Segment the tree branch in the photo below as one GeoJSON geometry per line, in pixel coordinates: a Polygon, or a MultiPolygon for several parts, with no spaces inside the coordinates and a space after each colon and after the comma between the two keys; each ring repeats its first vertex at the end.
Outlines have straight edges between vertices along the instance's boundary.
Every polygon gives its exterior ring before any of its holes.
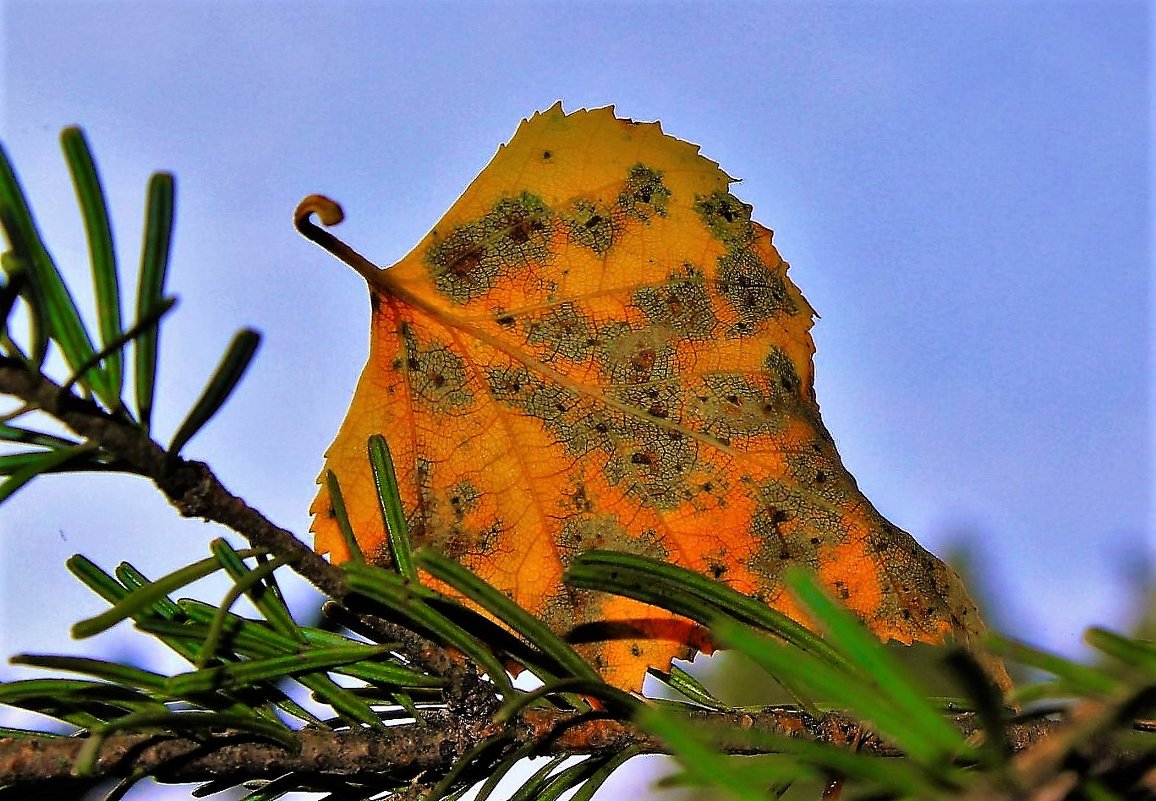
{"type": "MultiPolygon", "coordinates": [[[[305,728],[293,734],[299,746],[294,750],[254,739],[253,734],[226,730],[200,736],[165,732],[116,734],[102,740],[92,774],[78,777],[72,771],[89,738],[57,737],[0,738],[0,776],[5,786],[88,783],[104,778],[148,775],[167,782],[270,780],[291,773],[305,784],[343,782],[385,787],[410,785],[415,792],[427,781],[445,776],[463,756],[488,739],[506,734],[509,740],[461,778],[481,778],[522,747],[535,755],[613,755],[631,747],[642,753],[667,753],[663,744],[650,734],[602,713],[528,709],[510,723],[494,723],[494,713],[501,702],[492,684],[481,681],[474,666],[414,632],[356,608],[342,570],[326,561],[293,535],[228,491],[205,463],[173,457],[132,422],[108,413],[16,360],[0,356],[0,393],[11,395],[57,419],[127,470],[151,479],[182,515],[219,523],[285,560],[290,567],[337,603],[346,623],[383,641],[402,643],[397,650],[416,664],[446,679],[445,708],[421,711],[419,722],[380,729],[328,730],[305,728]]],[[[814,717],[794,708],[773,708],[755,712],[717,712],[705,710],[689,713],[696,727],[707,731],[720,751],[735,755],[768,753],[753,735],[770,733],[813,742],[834,744],[877,756],[902,756],[899,750],[840,712],[814,717]]],[[[1011,750],[1022,753],[1062,724],[1052,720],[1013,721],[1005,730],[1011,750]]],[[[980,732],[975,716],[967,712],[952,719],[966,736],[980,732]]]]}
{"type": "MultiPolygon", "coordinates": [[[[14,396],[62,422],[82,438],[99,443],[101,449],[122,463],[127,470],[150,479],[183,516],[199,518],[223,525],[245,537],[252,545],[265,548],[286,560],[288,566],[329,597],[342,603],[350,594],[342,571],[314,552],[291,532],[274,524],[239,497],[228,491],[205,463],[172,457],[135,425],[102,410],[96,404],[69,391],[15,359],[0,356],[0,393],[14,396]]],[[[460,662],[451,658],[445,650],[409,630],[371,615],[362,615],[362,624],[378,633],[379,641],[400,643],[399,652],[418,665],[446,678],[460,671],[460,662]]]]}
{"type": "MultiPolygon", "coordinates": [[[[507,724],[468,720],[443,712],[435,712],[425,724],[396,726],[385,730],[326,731],[307,728],[295,733],[301,750],[295,754],[277,745],[254,741],[250,733],[224,732],[205,738],[142,733],[110,736],[102,744],[92,777],[120,777],[143,773],[168,782],[195,782],[219,779],[271,779],[293,772],[305,778],[388,784],[413,782],[424,774],[443,776],[463,754],[485,739],[506,730],[507,724]]],[[[774,708],[757,712],[693,712],[690,716],[696,725],[709,726],[721,751],[735,755],[765,754],[768,750],[750,744],[748,733],[773,733],[808,741],[856,747],[859,752],[880,756],[901,756],[901,752],[841,713],[828,713],[816,719],[799,710],[774,708]]],[[[533,742],[535,755],[611,755],[631,746],[645,753],[668,753],[661,741],[631,725],[595,714],[530,709],[513,725],[514,735],[504,754],[533,742]]],[[[0,739],[0,776],[11,785],[76,778],[72,770],[85,738],[35,737],[24,739],[0,739]]],[[[1020,752],[1049,734],[1059,723],[1047,720],[1014,723],[1008,728],[1013,749],[1020,752]]],[[[965,734],[975,729],[974,717],[967,713],[954,718],[965,734]]]]}

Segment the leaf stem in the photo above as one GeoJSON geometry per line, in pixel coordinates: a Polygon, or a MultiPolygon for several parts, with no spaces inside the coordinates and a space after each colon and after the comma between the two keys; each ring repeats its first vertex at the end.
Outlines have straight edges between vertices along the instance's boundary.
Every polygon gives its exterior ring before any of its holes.
{"type": "Polygon", "coordinates": [[[310,218],[315,214],[323,226],[330,227],[335,226],[344,220],[344,212],[337,202],[321,194],[311,194],[298,203],[294,213],[294,225],[301,234],[351,267],[368,282],[372,285],[378,285],[383,270],[356,251],[346,243],[313,222],[310,218]]]}

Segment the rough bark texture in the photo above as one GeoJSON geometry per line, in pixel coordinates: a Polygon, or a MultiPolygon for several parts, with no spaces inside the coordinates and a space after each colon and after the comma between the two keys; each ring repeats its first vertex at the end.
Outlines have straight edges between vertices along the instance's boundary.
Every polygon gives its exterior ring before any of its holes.
{"type": "MultiPolygon", "coordinates": [[[[487,718],[467,720],[436,711],[421,724],[398,726],[380,732],[363,729],[348,731],[302,730],[295,735],[301,749],[296,754],[278,745],[255,741],[252,735],[225,731],[208,738],[179,737],[168,733],[112,735],[103,742],[92,776],[122,777],[141,772],[172,782],[192,782],[226,778],[272,779],[291,772],[318,779],[408,783],[425,773],[442,776],[468,749],[505,729],[487,718]]],[[[794,709],[770,709],[760,712],[725,713],[701,712],[694,715],[697,724],[714,729],[721,748],[732,754],[766,753],[744,741],[744,732],[783,734],[794,738],[856,747],[859,752],[883,756],[899,756],[901,752],[868,732],[844,714],[831,713],[815,718],[794,709]]],[[[609,755],[633,746],[645,753],[666,753],[661,741],[627,723],[596,715],[530,710],[510,726],[514,734],[503,754],[531,742],[539,745],[538,755],[574,754],[609,755]]],[[[72,770],[85,738],[42,737],[26,739],[0,739],[0,784],[23,784],[75,778],[72,770]]],[[[1043,720],[1011,727],[1012,747],[1019,752],[1042,738],[1056,725],[1043,720]]],[[[955,718],[962,731],[973,732],[976,724],[969,714],[955,718]]]]}

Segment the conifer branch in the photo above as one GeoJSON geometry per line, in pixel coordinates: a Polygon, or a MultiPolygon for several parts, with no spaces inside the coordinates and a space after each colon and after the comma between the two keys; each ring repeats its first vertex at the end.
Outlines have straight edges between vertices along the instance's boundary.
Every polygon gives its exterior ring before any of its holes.
{"type": "MultiPolygon", "coordinates": [[[[434,711],[424,725],[336,731],[306,728],[292,734],[300,749],[295,753],[275,744],[255,741],[251,733],[222,731],[207,737],[182,737],[167,733],[134,733],[107,737],[101,746],[94,770],[87,778],[150,775],[169,782],[197,782],[227,779],[272,779],[292,772],[306,779],[406,784],[424,775],[443,776],[465,752],[504,728],[487,717],[472,719],[434,711]]],[[[882,757],[902,757],[900,750],[872,735],[845,714],[832,712],[815,719],[799,710],[779,708],[746,712],[695,711],[687,717],[693,725],[709,727],[719,735],[716,744],[721,752],[733,755],[759,755],[768,750],[750,745],[745,733],[773,733],[804,741],[847,746],[854,742],[859,753],[882,757]]],[[[670,751],[657,737],[633,725],[603,716],[551,710],[530,710],[514,724],[514,735],[500,756],[532,744],[537,756],[607,756],[629,748],[653,755],[670,751]]],[[[61,737],[0,738],[0,776],[7,785],[76,779],[72,769],[86,740],[61,737]]],[[[1014,751],[1024,751],[1058,727],[1056,720],[1013,723],[1008,732],[1014,751]]],[[[966,733],[976,730],[971,714],[961,714],[954,721],[966,733]]]]}
{"type": "MultiPolygon", "coordinates": [[[[240,534],[250,543],[286,560],[287,565],[328,597],[340,602],[350,594],[341,570],[324,559],[286,529],[279,527],[236,495],[228,491],[206,463],[173,456],[135,425],[107,412],[90,400],[79,396],[14,358],[0,356],[0,393],[14,397],[56,419],[115,459],[122,470],[150,479],[182,516],[214,522],[240,534]]],[[[454,671],[456,666],[443,649],[408,630],[374,616],[362,615],[360,621],[383,641],[402,643],[399,651],[420,665],[443,676],[454,671]]]]}
{"type": "MultiPolygon", "coordinates": [[[[0,225],[9,240],[0,285],[0,393],[20,401],[19,409],[0,416],[0,440],[16,450],[1,454],[0,502],[39,474],[80,469],[122,471],[150,479],[182,515],[218,523],[246,538],[259,551],[237,551],[219,539],[210,557],[152,582],[126,561],[111,574],[78,554],[68,568],[113,607],[73,629],[85,636],[127,618],[196,667],[173,677],[89,657],[21,656],[14,662],[83,674],[87,680],[37,679],[0,683],[0,702],[67,722],[78,737],[0,728],[0,794],[74,797],[94,783],[120,777],[124,789],[143,776],[166,782],[212,782],[202,793],[268,779],[263,798],[312,788],[365,797],[388,792],[394,801],[455,797],[483,780],[483,796],[524,757],[552,757],[518,795],[557,797],[582,785],[583,798],[636,753],[671,753],[681,758],[686,782],[705,786],[723,783],[749,797],[814,777],[856,780],[881,797],[1064,798],[1068,788],[1156,792],[1156,647],[1151,640],[1092,628],[1087,641],[1109,659],[1089,667],[1006,640],[1001,655],[1054,676],[1004,698],[968,652],[945,650],[940,661],[964,692],[959,706],[929,698],[918,677],[897,669],[880,645],[802,573],[784,579],[827,631],[823,638],[771,614],[749,597],[696,576],[693,593],[681,568],[636,556],[588,550],[570,562],[569,586],[640,599],[697,622],[792,690],[801,706],[734,710],[677,666],[654,676],[693,703],[644,702],[608,685],[557,634],[457,562],[412,550],[385,441],[376,444],[378,500],[389,521],[395,571],[364,564],[337,567],[224,487],[206,463],[180,458],[180,449],[221,407],[242,376],[260,340],[255,331],[240,331],[167,449],[151,437],[159,323],[174,301],[162,297],[173,211],[173,177],[158,173],[151,182],[135,322],[125,328],[105,204],[84,136],[70,128],[63,137],[91,240],[99,330],[89,332],[40,236],[5,154],[0,148],[0,225]],[[308,627],[294,620],[272,575],[279,566],[294,570],[328,597],[324,610],[332,628],[308,627]],[[217,569],[229,573],[234,587],[220,606],[168,594],[217,569]],[[8,424],[37,410],[67,426],[80,441],[8,424]],[[782,755],[773,782],[746,764],[737,770],[722,755],[782,755]],[[506,674],[515,662],[546,682],[534,692],[519,691],[506,674]],[[28,341],[14,342],[6,323],[19,302],[31,322],[28,341]],[[45,355],[55,347],[72,372],[61,384],[43,373],[45,355]],[[289,695],[288,686],[307,691],[335,717],[327,722],[289,695]],[[124,391],[125,346],[133,342],[135,411],[124,391]],[[485,614],[481,615],[421,582],[418,567],[485,614]],[[1053,703],[1048,716],[1024,716],[1004,705],[1053,703]],[[260,614],[247,619],[228,608],[246,593],[260,614]]],[[[298,224],[324,209],[304,206],[298,224]]]]}

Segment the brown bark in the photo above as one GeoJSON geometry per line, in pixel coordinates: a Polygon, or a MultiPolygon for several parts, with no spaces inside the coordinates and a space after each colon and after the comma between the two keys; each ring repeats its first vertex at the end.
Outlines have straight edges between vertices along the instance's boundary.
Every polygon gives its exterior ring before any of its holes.
{"type": "MultiPolygon", "coordinates": [[[[278,745],[255,741],[251,734],[222,732],[199,738],[150,733],[115,735],[104,739],[92,777],[119,777],[143,773],[169,782],[196,782],[217,779],[271,779],[292,772],[311,779],[382,783],[408,783],[423,775],[441,776],[465,753],[486,738],[503,733],[503,726],[488,719],[467,720],[436,711],[425,722],[380,730],[328,731],[308,728],[295,733],[300,748],[296,754],[278,745]]],[[[692,714],[697,728],[709,726],[719,748],[735,755],[767,753],[747,740],[746,732],[775,733],[798,739],[855,747],[859,752],[882,756],[900,756],[900,752],[838,712],[815,718],[794,709],[775,708],[757,712],[718,713],[705,711],[692,714]]],[[[632,725],[599,715],[531,709],[509,727],[513,734],[501,755],[533,742],[535,755],[611,755],[633,746],[645,753],[666,753],[663,743],[632,725]]],[[[0,784],[25,784],[74,778],[73,766],[86,741],[82,738],[38,737],[23,739],[0,739],[0,784]]],[[[1047,735],[1055,724],[1041,721],[1013,725],[1010,731],[1013,748],[1019,752],[1047,735]]],[[[971,715],[959,715],[955,720],[965,733],[975,728],[971,715]]]]}

